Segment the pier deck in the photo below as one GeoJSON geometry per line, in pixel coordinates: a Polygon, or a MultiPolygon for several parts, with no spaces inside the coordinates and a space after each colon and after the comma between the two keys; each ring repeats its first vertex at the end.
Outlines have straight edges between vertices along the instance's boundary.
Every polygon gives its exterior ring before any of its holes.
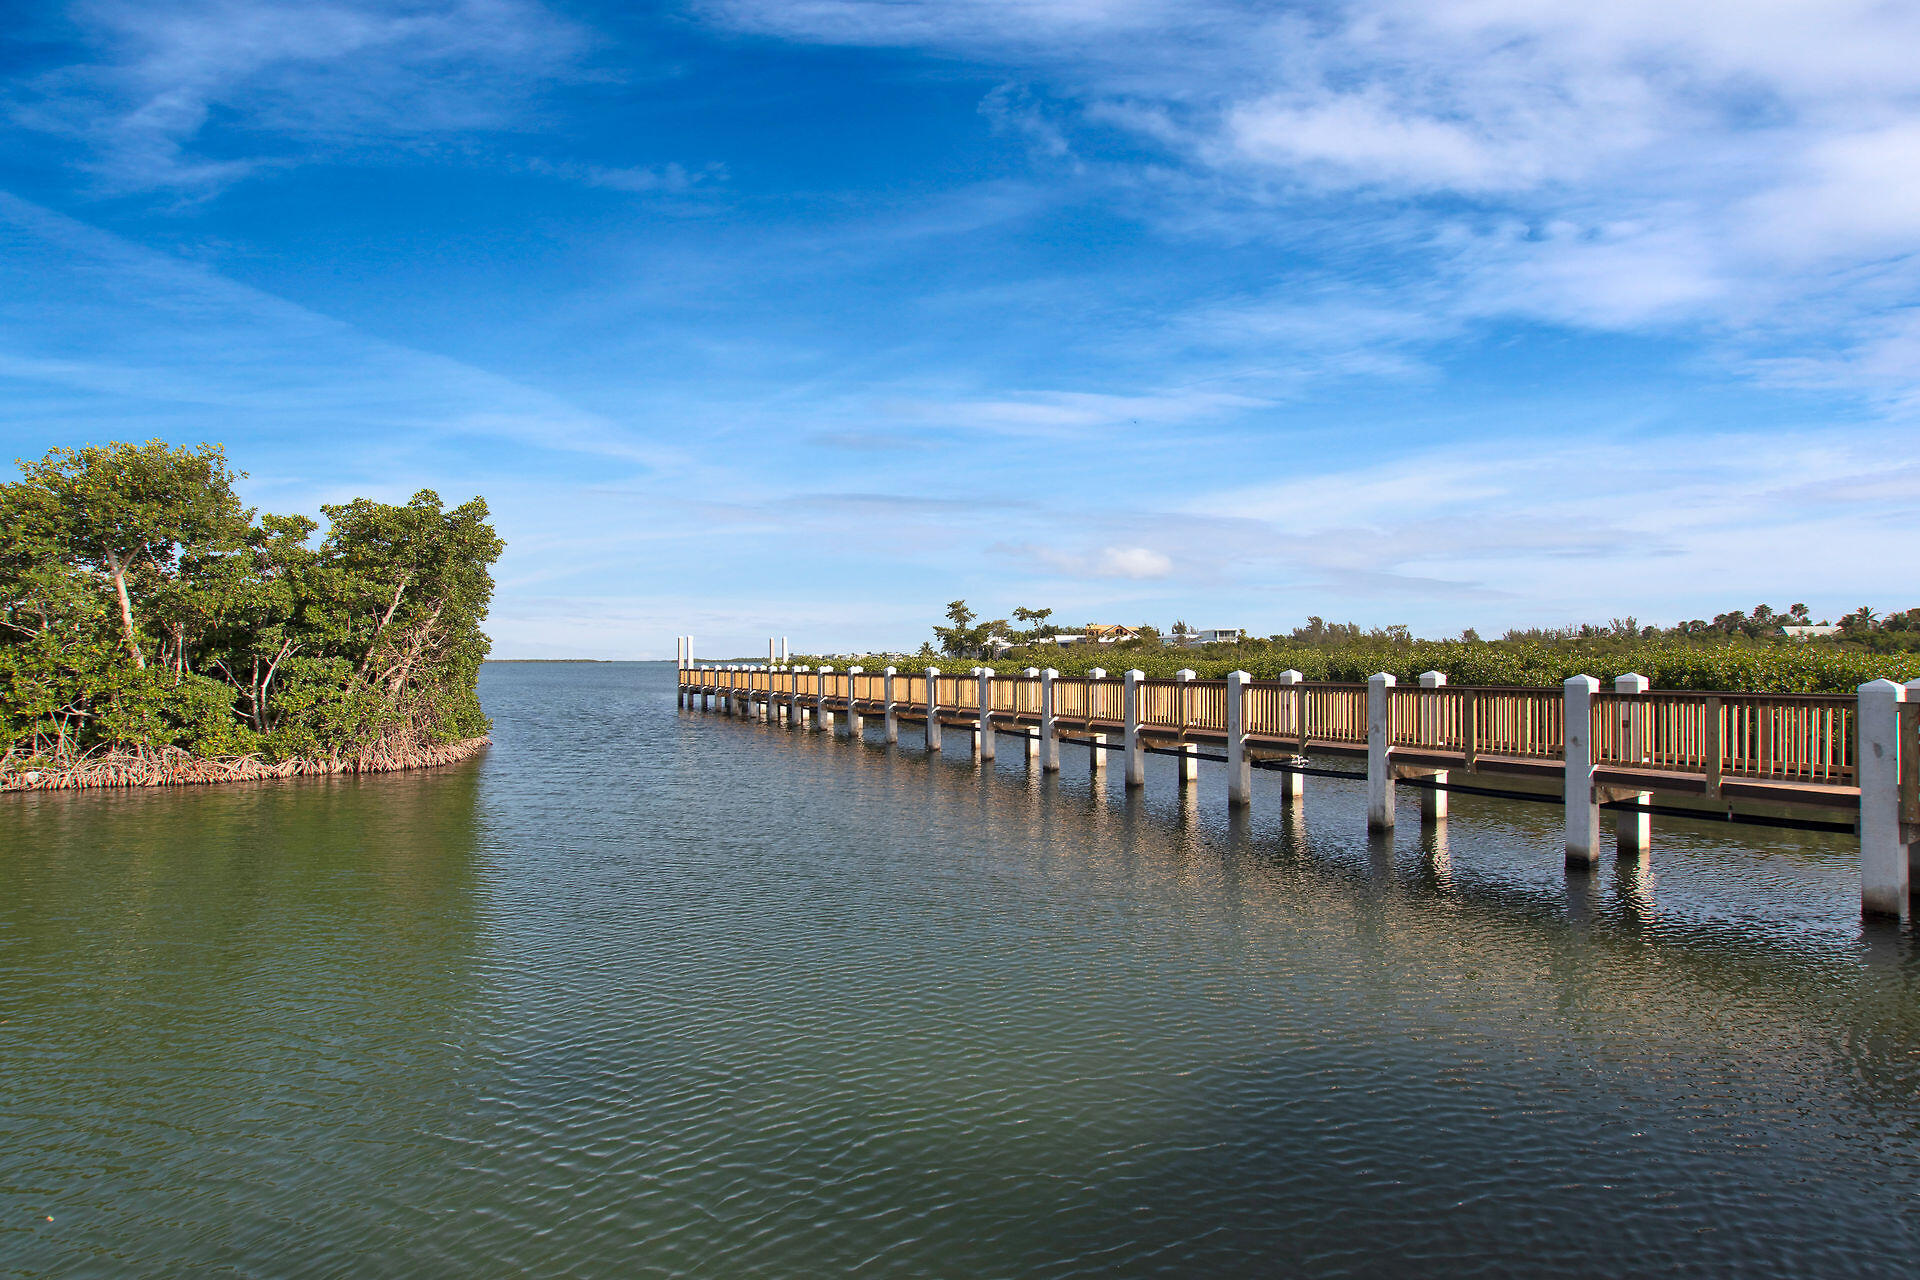
{"type": "Polygon", "coordinates": [[[680,703],[850,732],[874,717],[894,742],[901,722],[916,724],[934,750],[948,728],[968,732],[975,754],[991,758],[996,735],[1015,734],[1041,770],[1056,769],[1062,744],[1088,750],[1094,770],[1118,752],[1130,786],[1142,782],[1147,754],[1174,754],[1184,783],[1197,780],[1200,759],[1226,764],[1230,804],[1249,802],[1251,767],[1281,771],[1285,799],[1299,801],[1309,775],[1341,772],[1313,758],[1364,759],[1368,787],[1370,828],[1392,827],[1396,782],[1421,789],[1423,819],[1444,820],[1449,789],[1551,801],[1565,806],[1569,865],[1589,865],[1599,857],[1599,811],[1616,813],[1616,847],[1623,856],[1646,856],[1653,812],[1856,833],[1861,840],[1863,909],[1873,914],[1907,913],[1912,844],[1920,839],[1920,686],[1875,681],[1854,695],[1714,693],[1649,690],[1643,677],[1622,676],[1605,692],[1592,677],[1575,677],[1559,689],[1448,686],[1440,672],[1405,687],[1383,673],[1363,685],[1305,681],[1297,672],[1259,681],[1237,672],[1222,680],[1150,679],[1138,672],[1067,677],[1031,668],[1021,674],[754,666],[681,666],[680,703]],[[1525,790],[1498,791],[1502,779],[1525,790]]]}

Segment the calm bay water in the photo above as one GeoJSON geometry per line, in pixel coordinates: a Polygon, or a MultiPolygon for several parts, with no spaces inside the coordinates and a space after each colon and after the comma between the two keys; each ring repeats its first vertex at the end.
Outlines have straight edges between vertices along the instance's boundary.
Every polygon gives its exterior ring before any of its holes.
{"type": "Polygon", "coordinates": [[[1058,780],[1032,780],[1012,739],[985,777],[962,750],[944,758],[674,709],[671,665],[487,666],[482,683],[497,742],[485,759],[434,773],[157,793],[0,797],[0,1274],[936,1276],[1629,1274],[1910,1275],[1920,1266],[1920,966],[1901,935],[1861,932],[1851,841],[1658,822],[1652,872],[1616,866],[1571,884],[1560,868],[1556,809],[1459,796],[1445,840],[1422,836],[1411,797],[1391,846],[1365,839],[1361,784],[1314,779],[1303,817],[1287,814],[1259,775],[1252,818],[1229,820],[1217,767],[1185,798],[1157,757],[1144,796],[1126,796],[1114,771],[1094,785],[1072,747],[1058,780]]]}

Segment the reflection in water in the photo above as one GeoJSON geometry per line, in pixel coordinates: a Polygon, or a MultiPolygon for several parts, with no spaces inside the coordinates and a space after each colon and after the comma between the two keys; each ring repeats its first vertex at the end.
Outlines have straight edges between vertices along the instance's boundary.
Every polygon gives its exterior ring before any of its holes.
{"type": "Polygon", "coordinates": [[[1460,795],[1445,827],[1423,831],[1411,796],[1395,836],[1368,839],[1360,785],[1327,779],[1296,809],[1259,773],[1253,811],[1228,811],[1217,769],[1184,789],[1156,756],[1143,792],[1067,750],[1059,777],[1040,778],[1006,742],[996,762],[923,751],[914,725],[896,749],[761,722],[674,711],[668,666],[489,666],[484,691],[499,743],[486,759],[443,773],[151,795],[16,798],[0,831],[0,1272],[175,1272],[821,1274],[1331,1274],[1484,1271],[1497,1255],[1549,1276],[1676,1269],[1782,1275],[1904,1272],[1920,1175],[1920,1022],[1908,939],[1860,932],[1848,842],[1792,837],[1758,851],[1723,831],[1663,823],[1651,858],[1566,876],[1551,813],[1460,795]]]}

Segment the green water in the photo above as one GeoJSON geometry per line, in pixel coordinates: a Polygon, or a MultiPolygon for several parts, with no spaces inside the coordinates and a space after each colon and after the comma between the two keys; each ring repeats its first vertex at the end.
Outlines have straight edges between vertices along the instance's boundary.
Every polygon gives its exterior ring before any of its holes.
{"type": "Polygon", "coordinates": [[[1073,750],[1059,779],[1033,780],[1010,741],[996,765],[675,710],[670,665],[491,666],[482,681],[498,744],[481,760],[433,773],[137,794],[0,798],[0,1273],[11,1275],[821,1275],[1913,1274],[1920,1172],[1920,1005],[1909,938],[1861,931],[1850,841],[1660,822],[1652,864],[1566,879],[1550,810],[1459,796],[1444,841],[1422,833],[1410,807],[1395,842],[1368,842],[1357,786],[1316,779],[1302,815],[1257,790],[1252,817],[1229,819],[1214,769],[1187,795],[1157,758],[1144,796],[1089,775],[1073,750]]]}

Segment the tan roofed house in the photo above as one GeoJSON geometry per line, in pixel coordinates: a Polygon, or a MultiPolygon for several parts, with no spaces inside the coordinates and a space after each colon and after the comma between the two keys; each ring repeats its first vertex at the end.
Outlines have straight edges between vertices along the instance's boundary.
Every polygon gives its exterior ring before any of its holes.
{"type": "Polygon", "coordinates": [[[1086,627],[1083,634],[1087,642],[1102,644],[1109,644],[1138,638],[1137,629],[1121,625],[1096,625],[1086,627]]]}

